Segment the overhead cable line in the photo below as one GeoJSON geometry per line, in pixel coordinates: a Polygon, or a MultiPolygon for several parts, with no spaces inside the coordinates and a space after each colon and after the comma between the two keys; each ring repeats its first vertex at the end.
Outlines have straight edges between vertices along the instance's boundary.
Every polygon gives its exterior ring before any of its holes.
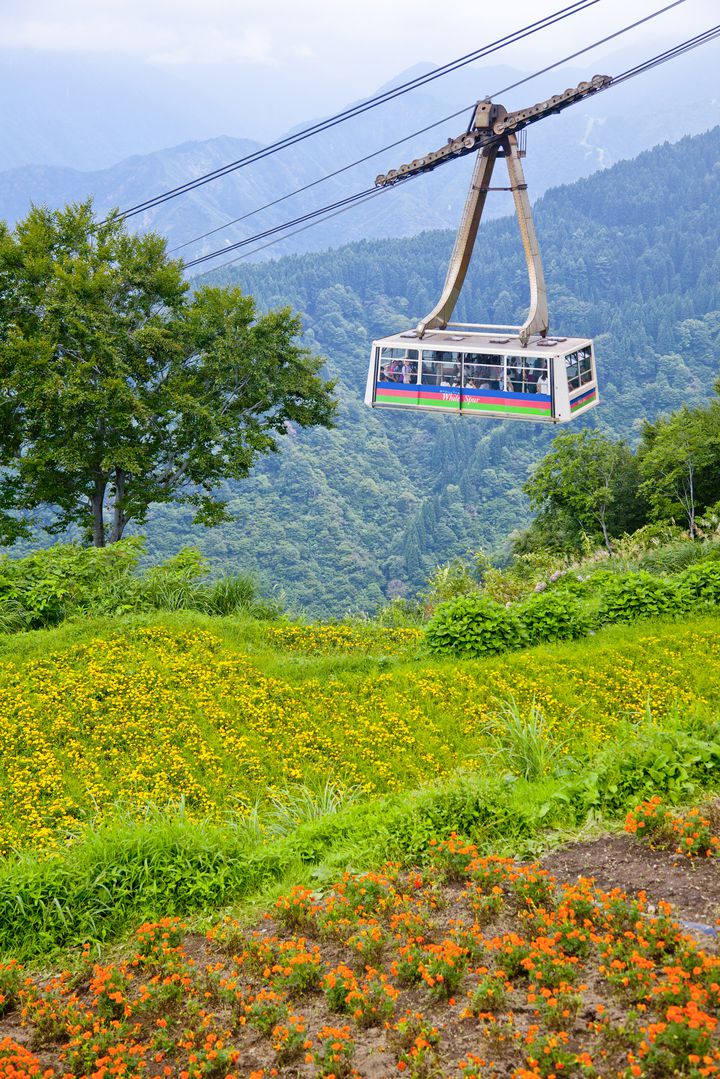
{"type": "Polygon", "coordinates": [[[665,6],[654,11],[630,24],[555,62],[495,92],[491,97],[498,97],[509,92],[546,73],[584,54],[593,49],[609,42],[649,21],[686,2],[686,0],[675,0],[665,6]]]}
{"type": "Polygon", "coordinates": [[[374,186],[307,213],[287,222],[267,229],[248,238],[236,242],[216,251],[200,256],[195,259],[184,263],[185,269],[201,264],[214,258],[221,254],[236,250],[284,230],[318,217],[323,214],[341,207],[349,207],[377,192],[379,189],[374,186]]]}
{"type": "Polygon", "coordinates": [[[305,192],[325,182],[398,146],[447,122],[467,113],[469,107],[465,107],[421,129],[390,144],[292,191],[242,215],[193,238],[175,247],[168,249],[168,253],[172,253],[217,233],[265,210],[273,207],[289,199],[294,196],[305,192]]]}
{"type": "Polygon", "coordinates": [[[650,60],[635,66],[614,79],[614,85],[617,85],[679,56],[690,51],[700,45],[707,43],[720,37],[720,23],[688,40],[680,46],[670,49],[650,60]]]}
{"type": "Polygon", "coordinates": [[[188,192],[221,177],[324,131],[471,63],[556,24],[601,2],[601,0],[575,0],[571,4],[526,26],[444,65],[338,113],[326,119],[285,137],[245,156],[119,212],[114,217],[129,218],[188,192]]]}
{"type": "MultiPolygon", "coordinates": [[[[311,222],[298,231],[303,231],[313,225],[322,223],[322,214],[329,213],[339,207],[349,209],[378,193],[392,188],[381,187],[362,191],[324,207],[320,208],[294,220],[265,231],[200,257],[184,264],[186,269],[254,243],[271,235],[277,235],[274,240],[248,252],[239,258],[247,257],[296,233],[277,236],[301,222],[311,222]]],[[[713,40],[720,38],[720,23],[674,46],[623,72],[614,78],[598,92],[609,89],[665,63],[713,40]]],[[[413,174],[397,179],[394,188],[412,178],[413,174]]],[[[222,264],[214,269],[220,269],[240,259],[236,258],[222,264]]]]}
{"type": "Polygon", "coordinates": [[[214,267],[199,274],[195,278],[201,278],[252,256],[274,245],[349,211],[355,207],[383,194],[386,189],[380,188],[374,188],[370,193],[352,204],[343,207],[318,219],[313,220],[294,230],[275,237],[267,242],[224,263],[219,267],[214,267]]]}
{"type": "MultiPolygon", "coordinates": [[[[299,194],[303,193],[368,161],[464,114],[474,107],[474,102],[464,108],[386,146],[275,199],[169,249],[170,254],[218,233],[255,215],[273,207],[299,194]]],[[[523,78],[489,96],[494,99],[596,48],[613,40],[687,1],[685,0],[675,0],[653,12],[523,78]]]]}

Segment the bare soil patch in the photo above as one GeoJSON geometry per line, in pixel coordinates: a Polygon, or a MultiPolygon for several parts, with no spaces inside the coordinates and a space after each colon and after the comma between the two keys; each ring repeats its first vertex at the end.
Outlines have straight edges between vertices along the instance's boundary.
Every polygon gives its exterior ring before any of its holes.
{"type": "Polygon", "coordinates": [[[720,862],[713,859],[693,859],[668,851],[654,850],[628,834],[604,836],[595,840],[573,844],[552,853],[542,860],[542,865],[561,881],[571,882],[581,876],[593,878],[597,886],[604,890],[619,888],[633,895],[643,890],[654,907],[661,899],[672,904],[681,920],[713,926],[720,915],[720,862]]]}

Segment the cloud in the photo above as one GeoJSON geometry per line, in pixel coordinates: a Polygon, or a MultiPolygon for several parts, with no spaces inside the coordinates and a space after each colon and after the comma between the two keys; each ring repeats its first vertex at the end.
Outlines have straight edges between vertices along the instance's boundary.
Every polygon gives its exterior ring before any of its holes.
{"type": "Polygon", "coordinates": [[[273,50],[271,35],[264,29],[250,30],[240,36],[222,35],[217,31],[210,29],[194,40],[170,49],[164,49],[147,53],[147,60],[151,63],[159,65],[180,65],[197,63],[206,64],[232,62],[277,66],[279,61],[273,50]]]}
{"type": "MultiPolygon", "coordinates": [[[[453,0],[441,14],[435,0],[365,0],[361,3],[338,4],[336,0],[264,0],[259,6],[244,0],[139,0],[0,0],[0,48],[133,56],[156,64],[176,67],[226,62],[263,66],[315,65],[318,77],[367,69],[366,80],[370,86],[421,59],[443,60],[513,30],[538,17],[537,0],[514,0],[514,5],[478,5],[476,0],[453,0]]],[[[501,56],[504,63],[533,62],[541,55],[589,41],[637,16],[636,0],[604,0],[604,4],[515,45],[501,56]]],[[[627,38],[628,48],[657,41],[672,41],[701,29],[715,12],[718,0],[694,0],[693,4],[668,13],[627,38]]]]}
{"type": "Polygon", "coordinates": [[[171,7],[163,0],[158,0],[147,9],[134,11],[132,0],[124,6],[110,0],[90,5],[81,0],[67,5],[61,18],[56,16],[57,9],[29,18],[22,10],[14,14],[6,10],[0,17],[0,41],[3,49],[25,49],[56,52],[107,53],[136,56],[155,64],[179,65],[236,62],[272,66],[278,63],[271,31],[265,25],[247,25],[247,18],[240,18],[236,5],[231,9],[220,0],[207,0],[200,18],[196,2],[184,12],[182,0],[171,7]],[[167,17],[162,16],[167,7],[167,17]]]}

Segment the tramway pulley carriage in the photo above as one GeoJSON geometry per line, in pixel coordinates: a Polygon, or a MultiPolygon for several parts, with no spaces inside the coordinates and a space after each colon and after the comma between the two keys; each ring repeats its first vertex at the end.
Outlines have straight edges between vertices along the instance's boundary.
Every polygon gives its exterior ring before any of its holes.
{"type": "Polygon", "coordinates": [[[470,187],[440,301],[416,328],[373,342],[365,401],[370,406],[479,417],[564,423],[596,406],[599,401],[593,341],[583,337],[551,337],[543,271],[516,133],[528,124],[608,85],[610,78],[596,75],[593,79],[529,109],[508,114],[504,107],[486,100],[477,104],[469,130],[445,147],[377,178],[377,186],[393,185],[410,175],[431,170],[443,161],[472,152],[478,153],[470,187]],[[506,163],[529,274],[531,309],[522,327],[452,323],[450,319],[465,279],[487,194],[495,162],[501,156],[506,163]]]}

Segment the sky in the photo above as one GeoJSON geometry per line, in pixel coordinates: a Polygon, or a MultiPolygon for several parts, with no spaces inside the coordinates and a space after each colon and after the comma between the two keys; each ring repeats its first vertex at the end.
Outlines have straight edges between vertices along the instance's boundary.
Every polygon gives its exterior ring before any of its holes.
{"type": "MultiPolygon", "coordinates": [[[[219,96],[237,93],[246,117],[245,134],[255,138],[271,137],[315,115],[326,114],[371,92],[419,62],[443,63],[564,6],[567,0],[511,0],[501,4],[471,0],[364,0],[360,3],[331,0],[186,0],[0,0],[0,53],[14,55],[15,71],[49,56],[81,66],[90,60],[166,78],[169,84],[219,96]]],[[[494,61],[527,71],[584,45],[663,5],[663,0],[598,0],[594,7],[497,54],[494,61]]],[[[687,0],[610,47],[593,52],[586,63],[596,72],[620,50],[641,58],[718,22],[718,0],[687,0]]],[[[478,71],[479,96],[484,92],[478,71]]]]}

